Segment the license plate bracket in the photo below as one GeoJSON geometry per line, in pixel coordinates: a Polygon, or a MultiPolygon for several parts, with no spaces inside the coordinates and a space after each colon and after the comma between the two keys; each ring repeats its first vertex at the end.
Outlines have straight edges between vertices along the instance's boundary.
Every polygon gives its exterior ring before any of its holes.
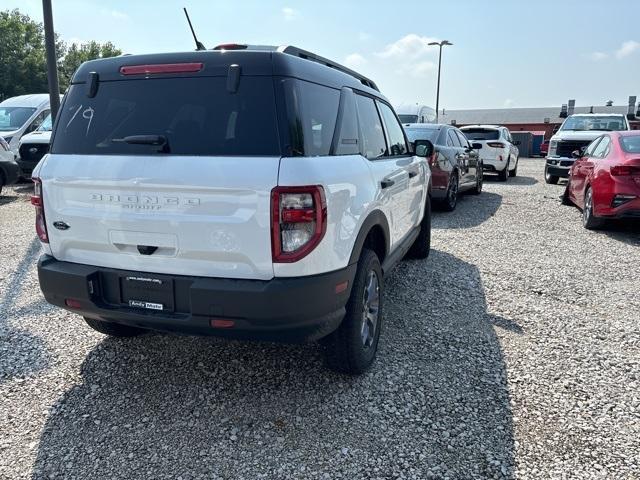
{"type": "Polygon", "coordinates": [[[173,280],[154,276],[143,275],[124,275],[120,277],[121,295],[122,304],[132,308],[154,311],[174,312],[174,295],[173,280]]]}

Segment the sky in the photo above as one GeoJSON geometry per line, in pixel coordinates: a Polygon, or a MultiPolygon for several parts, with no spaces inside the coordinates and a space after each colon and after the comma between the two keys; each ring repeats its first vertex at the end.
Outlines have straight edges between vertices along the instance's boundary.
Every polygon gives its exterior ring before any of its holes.
{"type": "MultiPolygon", "coordinates": [[[[181,8],[187,6],[199,39],[209,48],[221,43],[240,43],[297,46],[342,63],[371,78],[393,103],[418,103],[435,106],[438,48],[426,45],[431,41],[448,40],[454,44],[443,49],[440,106],[447,109],[559,106],[574,98],[577,106],[604,105],[607,100],[626,106],[629,94],[640,96],[640,0],[535,0],[473,0],[361,1],[187,0],[53,0],[54,28],[64,41],[111,41],[124,52],[132,54],[191,50],[195,47],[181,8]]],[[[1,0],[0,9],[17,8],[37,20],[42,20],[42,2],[38,0],[1,0]]]]}

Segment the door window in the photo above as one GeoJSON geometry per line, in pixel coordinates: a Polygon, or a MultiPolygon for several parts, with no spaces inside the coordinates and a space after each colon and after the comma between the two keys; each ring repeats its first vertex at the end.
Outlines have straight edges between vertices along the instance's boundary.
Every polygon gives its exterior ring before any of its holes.
{"type": "Polygon", "coordinates": [[[447,145],[449,146],[458,147],[462,147],[462,145],[460,141],[455,133],[451,128],[448,132],[447,137],[447,145]]]}
{"type": "Polygon", "coordinates": [[[356,103],[360,128],[360,132],[362,137],[362,147],[361,151],[362,155],[369,159],[376,159],[386,155],[386,144],[382,125],[378,111],[374,103],[373,99],[362,95],[356,95],[356,103]]]}
{"type": "Polygon", "coordinates": [[[466,148],[470,148],[469,142],[468,141],[466,137],[459,131],[455,131],[456,134],[459,140],[462,147],[466,148]]]}
{"type": "Polygon", "coordinates": [[[41,112],[40,112],[31,123],[26,130],[25,133],[29,133],[35,131],[43,123],[45,118],[49,115],[50,110],[45,110],[41,112]]]}
{"type": "Polygon", "coordinates": [[[402,127],[399,123],[395,115],[389,106],[380,102],[375,102],[377,103],[383,118],[388,136],[389,142],[389,156],[399,156],[408,154],[408,149],[402,127]]]}
{"type": "Polygon", "coordinates": [[[596,147],[593,153],[593,157],[598,158],[603,158],[608,154],[609,150],[610,142],[610,138],[607,136],[603,136],[602,140],[599,143],[596,147]]]}
{"type": "Polygon", "coordinates": [[[602,138],[603,137],[598,137],[598,138],[594,140],[591,144],[589,144],[584,153],[584,157],[589,157],[593,156],[593,153],[595,149],[599,143],[602,138]]]}

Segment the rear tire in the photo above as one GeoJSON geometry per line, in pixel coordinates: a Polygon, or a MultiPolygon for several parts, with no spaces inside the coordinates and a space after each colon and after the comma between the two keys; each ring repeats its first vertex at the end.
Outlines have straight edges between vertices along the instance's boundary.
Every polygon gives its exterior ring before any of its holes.
{"type": "Polygon", "coordinates": [[[498,177],[499,181],[504,182],[506,182],[508,178],[509,174],[509,162],[507,162],[507,165],[506,165],[504,170],[498,172],[498,177]]]}
{"type": "Polygon", "coordinates": [[[382,304],[383,282],[382,272],[379,259],[372,250],[364,249],[361,254],[350,296],[346,306],[346,314],[338,329],[324,339],[326,364],[329,368],[337,372],[349,374],[361,374],[369,368],[375,359],[382,325],[382,304]]]}
{"type": "Polygon", "coordinates": [[[591,187],[589,186],[585,192],[585,196],[583,212],[583,225],[585,229],[592,230],[596,230],[603,227],[605,223],[603,219],[594,216],[593,209],[593,196],[591,187]]]}
{"type": "Polygon", "coordinates": [[[425,205],[425,210],[423,218],[420,224],[420,232],[405,257],[419,259],[425,259],[429,256],[431,239],[431,201],[428,194],[425,205]]]}
{"type": "Polygon", "coordinates": [[[443,210],[449,212],[455,210],[457,204],[459,191],[459,181],[457,172],[453,171],[451,175],[444,200],[442,202],[443,210]]]}
{"type": "Polygon", "coordinates": [[[476,180],[476,184],[475,186],[471,191],[472,194],[477,195],[481,194],[483,187],[483,181],[484,177],[483,172],[483,167],[482,163],[480,163],[477,168],[476,180]]]}
{"type": "Polygon", "coordinates": [[[518,166],[519,158],[516,159],[515,168],[511,171],[509,171],[508,175],[511,177],[515,177],[517,176],[517,172],[518,166]]]}
{"type": "Polygon", "coordinates": [[[557,184],[559,180],[559,177],[554,175],[549,174],[548,171],[547,167],[545,165],[545,174],[544,172],[545,178],[545,182],[548,184],[557,184]]]}
{"type": "Polygon", "coordinates": [[[104,334],[115,337],[132,337],[140,335],[146,332],[146,330],[139,328],[111,322],[84,317],[85,322],[93,329],[104,334]]]}

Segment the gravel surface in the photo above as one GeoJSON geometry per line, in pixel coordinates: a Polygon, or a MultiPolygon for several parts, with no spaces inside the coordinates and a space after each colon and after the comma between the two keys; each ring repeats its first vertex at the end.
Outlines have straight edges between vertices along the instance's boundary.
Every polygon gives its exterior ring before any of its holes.
{"type": "Polygon", "coordinates": [[[608,232],[588,232],[581,227],[579,210],[559,205],[562,186],[544,185],[541,160],[522,160],[518,177],[504,184],[490,178],[481,197],[465,196],[454,213],[434,213],[433,250],[428,261],[404,261],[386,280],[385,326],[377,362],[368,374],[355,378],[338,375],[323,369],[320,347],[231,342],[214,339],[151,334],[133,339],[115,340],[92,331],[76,316],[45,304],[39,290],[35,266],[39,254],[27,186],[8,188],[0,201],[0,478],[296,479],[555,478],[640,479],[640,226],[618,227],[608,232]]]}

